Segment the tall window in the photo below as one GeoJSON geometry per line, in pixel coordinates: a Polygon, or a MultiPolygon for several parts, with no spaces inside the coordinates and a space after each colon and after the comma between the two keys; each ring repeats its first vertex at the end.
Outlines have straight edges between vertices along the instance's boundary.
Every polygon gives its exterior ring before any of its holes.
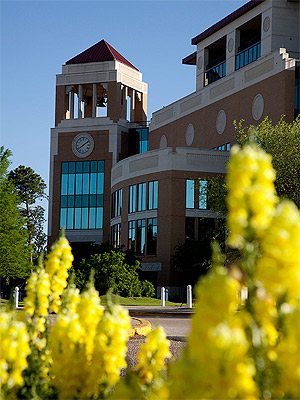
{"type": "Polygon", "coordinates": [[[148,209],[150,210],[157,209],[158,207],[158,181],[152,181],[150,182],[149,183],[149,188],[148,205],[148,209]]]}
{"type": "Polygon", "coordinates": [[[122,189],[118,189],[120,190],[114,192],[112,195],[112,218],[116,217],[121,215],[122,201],[122,189]]]}
{"type": "Polygon", "coordinates": [[[187,179],[186,182],[186,208],[194,208],[195,204],[195,195],[194,197],[195,191],[195,185],[194,180],[187,179]]]}
{"type": "Polygon", "coordinates": [[[135,221],[129,221],[128,230],[128,249],[133,251],[134,253],[135,251],[135,221]]]}
{"type": "Polygon", "coordinates": [[[155,255],[157,250],[157,218],[151,218],[147,220],[147,254],[150,255],[155,255]]]}
{"type": "Polygon", "coordinates": [[[138,207],[137,211],[145,211],[146,209],[146,183],[142,183],[138,185],[138,207]]]}
{"type": "Polygon", "coordinates": [[[137,220],[137,229],[136,248],[136,254],[139,255],[144,255],[145,253],[145,219],[140,219],[142,220],[137,220]]]}
{"type": "Polygon", "coordinates": [[[112,243],[114,248],[120,248],[121,244],[121,226],[120,224],[116,224],[112,226],[112,243]]]}
{"type": "Polygon", "coordinates": [[[103,229],[103,208],[104,186],[104,161],[82,161],[80,162],[63,162],[61,165],[61,188],[60,211],[60,228],[64,227],[67,229],[103,229]]]}
{"type": "Polygon", "coordinates": [[[205,180],[199,180],[199,209],[207,209],[207,183],[209,183],[205,180]]]}
{"type": "Polygon", "coordinates": [[[129,213],[134,213],[136,210],[136,185],[131,185],[129,189],[129,213]]]}

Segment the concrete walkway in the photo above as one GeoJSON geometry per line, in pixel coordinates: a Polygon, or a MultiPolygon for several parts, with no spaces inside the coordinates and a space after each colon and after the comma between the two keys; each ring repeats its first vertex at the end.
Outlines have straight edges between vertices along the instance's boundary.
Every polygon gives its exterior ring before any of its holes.
{"type": "Polygon", "coordinates": [[[124,306],[129,312],[130,316],[158,316],[165,317],[163,316],[185,317],[190,317],[194,314],[195,310],[192,308],[183,307],[169,306],[161,307],[163,306],[124,306]]]}

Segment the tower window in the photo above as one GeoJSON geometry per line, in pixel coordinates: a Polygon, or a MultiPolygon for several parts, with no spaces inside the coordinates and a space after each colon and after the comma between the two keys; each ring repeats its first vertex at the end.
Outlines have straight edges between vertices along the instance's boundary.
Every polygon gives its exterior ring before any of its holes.
{"type": "Polygon", "coordinates": [[[103,208],[104,186],[104,161],[84,161],[82,162],[63,162],[61,166],[61,191],[60,214],[60,228],[64,227],[67,229],[103,229],[103,208]]]}

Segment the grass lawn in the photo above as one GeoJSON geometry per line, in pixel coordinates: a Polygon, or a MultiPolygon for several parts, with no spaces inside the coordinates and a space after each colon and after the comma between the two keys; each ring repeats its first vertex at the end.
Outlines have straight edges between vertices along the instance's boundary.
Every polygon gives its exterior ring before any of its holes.
{"type": "MultiPolygon", "coordinates": [[[[110,295],[112,298],[112,302],[115,303],[126,306],[159,306],[161,305],[161,301],[160,299],[145,297],[133,297],[127,298],[116,295],[110,295]]],[[[178,303],[167,301],[165,302],[166,306],[186,306],[186,304],[178,303]]],[[[108,296],[104,295],[99,297],[101,297],[101,302],[102,306],[107,304],[107,297],[108,296]]],[[[4,299],[0,299],[0,302],[3,304],[7,303],[8,301],[4,299]]],[[[20,301],[18,306],[23,307],[24,306],[24,302],[20,301]]]]}
{"type": "MultiPolygon", "coordinates": [[[[133,297],[127,298],[116,295],[110,295],[112,296],[112,300],[116,302],[121,305],[128,306],[159,306],[161,305],[161,301],[160,299],[145,297],[133,297]]],[[[176,306],[181,307],[182,303],[176,303],[168,301],[165,302],[166,306],[176,306]]],[[[105,296],[107,295],[101,296],[101,304],[106,306],[107,302],[107,296],[105,296]]]]}

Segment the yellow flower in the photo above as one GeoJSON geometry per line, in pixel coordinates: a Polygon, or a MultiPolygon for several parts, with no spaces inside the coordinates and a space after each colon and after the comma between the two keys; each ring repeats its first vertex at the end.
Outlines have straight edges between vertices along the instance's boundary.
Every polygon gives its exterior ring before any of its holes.
{"type": "Polygon", "coordinates": [[[255,235],[261,237],[266,228],[269,226],[277,199],[274,187],[275,173],[271,164],[271,157],[257,146],[252,144],[240,149],[236,146],[232,147],[231,154],[231,158],[228,167],[227,181],[229,191],[227,200],[228,206],[228,217],[227,221],[230,232],[228,243],[233,247],[241,248],[246,240],[251,240],[255,235]]]}
{"type": "Polygon", "coordinates": [[[30,354],[29,339],[25,323],[16,320],[14,313],[0,310],[0,388],[1,398],[11,398],[11,396],[16,387],[23,385],[22,373],[27,367],[27,356],[30,354]]]}

